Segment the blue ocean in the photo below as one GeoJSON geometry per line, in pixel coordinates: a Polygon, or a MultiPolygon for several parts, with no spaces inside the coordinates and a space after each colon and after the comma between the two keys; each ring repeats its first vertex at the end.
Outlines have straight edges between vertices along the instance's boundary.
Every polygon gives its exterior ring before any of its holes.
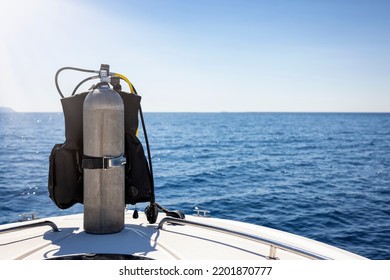
{"type": "MultiPolygon", "coordinates": [[[[390,259],[390,114],[358,113],[145,113],[145,120],[151,148],[157,201],[167,208],[181,210],[191,216],[195,207],[210,210],[213,217],[232,219],[279,229],[318,240],[362,255],[372,259],[390,259]]],[[[0,224],[17,221],[23,213],[35,212],[39,218],[83,212],[82,204],[66,210],[58,210],[48,196],[47,183],[49,154],[55,143],[64,143],[64,122],[62,113],[0,113],[0,224]]],[[[144,205],[137,205],[140,211],[144,205]]]]}

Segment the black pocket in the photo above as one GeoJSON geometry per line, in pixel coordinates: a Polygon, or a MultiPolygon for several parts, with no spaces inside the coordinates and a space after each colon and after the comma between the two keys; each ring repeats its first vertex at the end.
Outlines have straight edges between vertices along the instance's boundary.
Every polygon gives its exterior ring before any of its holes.
{"type": "Polygon", "coordinates": [[[83,203],[83,175],[79,163],[80,151],[76,150],[67,149],[66,144],[56,144],[53,148],[50,156],[49,177],[48,187],[49,191],[49,195],[53,202],[61,209],[66,209],[77,203],[83,203]]]}
{"type": "Polygon", "coordinates": [[[48,186],[49,196],[56,205],[58,206],[58,202],[57,204],[54,194],[54,190],[56,185],[56,175],[55,160],[57,149],[63,144],[55,144],[50,154],[49,161],[49,167],[48,186]]]}
{"type": "Polygon", "coordinates": [[[136,136],[130,133],[125,134],[126,157],[127,159],[125,177],[125,204],[134,204],[140,202],[146,202],[150,201],[152,190],[151,182],[150,173],[148,165],[141,142],[139,140],[136,136]]]}

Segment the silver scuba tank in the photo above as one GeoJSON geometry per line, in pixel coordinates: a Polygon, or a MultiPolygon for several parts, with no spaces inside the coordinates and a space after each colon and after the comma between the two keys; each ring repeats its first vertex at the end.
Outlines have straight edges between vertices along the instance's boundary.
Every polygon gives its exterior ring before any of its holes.
{"type": "Polygon", "coordinates": [[[100,87],[91,91],[85,99],[83,107],[83,147],[84,157],[83,161],[84,175],[84,229],[86,233],[101,234],[105,234],[119,232],[124,228],[125,192],[124,123],[124,107],[122,99],[118,93],[113,90],[107,85],[101,85],[100,87]]]}

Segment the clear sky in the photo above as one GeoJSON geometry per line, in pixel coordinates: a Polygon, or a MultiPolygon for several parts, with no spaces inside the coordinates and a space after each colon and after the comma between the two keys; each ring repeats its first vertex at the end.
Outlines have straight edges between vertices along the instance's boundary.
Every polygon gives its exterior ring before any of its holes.
{"type": "MultiPolygon", "coordinates": [[[[142,104],[145,111],[173,112],[178,111],[200,112],[241,111],[278,112],[390,112],[390,1],[318,0],[297,1],[291,0],[235,0],[192,0],[83,1],[61,0],[0,0],[0,106],[13,108],[18,111],[61,111],[60,98],[55,88],[54,79],[55,72],[64,65],[98,70],[101,63],[110,64],[112,71],[121,73],[129,78],[143,97],[142,104]]],[[[80,73],[64,73],[60,81],[64,90],[68,93],[87,75],[80,73]]]]}

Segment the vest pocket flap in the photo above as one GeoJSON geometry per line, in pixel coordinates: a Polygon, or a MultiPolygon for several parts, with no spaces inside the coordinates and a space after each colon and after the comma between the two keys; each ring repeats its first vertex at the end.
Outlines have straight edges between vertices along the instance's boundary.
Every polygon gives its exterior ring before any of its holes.
{"type": "Polygon", "coordinates": [[[130,133],[125,133],[126,159],[127,157],[125,180],[125,204],[134,204],[138,202],[145,202],[150,201],[152,190],[151,180],[151,176],[148,165],[141,142],[139,140],[136,136],[130,133]]]}
{"type": "Polygon", "coordinates": [[[83,179],[82,170],[79,165],[79,151],[75,150],[67,149],[66,144],[56,144],[53,148],[50,156],[49,177],[48,187],[49,191],[49,195],[53,202],[61,209],[66,209],[77,203],[83,203],[83,179]]]}

